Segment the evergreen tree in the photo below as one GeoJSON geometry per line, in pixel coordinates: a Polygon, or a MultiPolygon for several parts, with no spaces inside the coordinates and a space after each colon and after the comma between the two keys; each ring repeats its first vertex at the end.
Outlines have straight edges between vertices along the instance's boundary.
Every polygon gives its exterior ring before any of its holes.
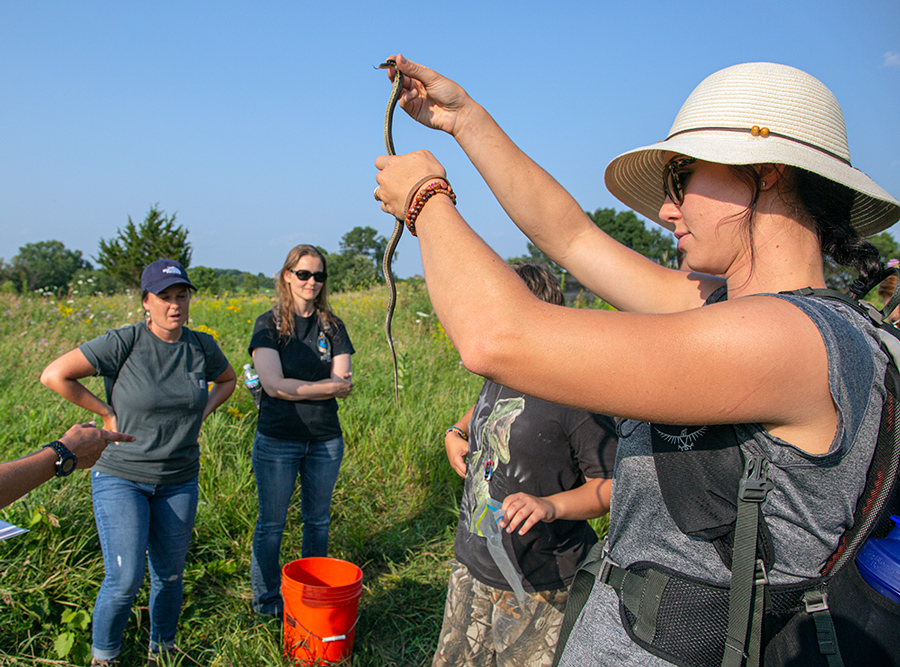
{"type": "Polygon", "coordinates": [[[99,243],[99,253],[95,259],[104,271],[128,286],[139,287],[142,271],[150,262],[163,258],[177,260],[187,269],[189,265],[192,252],[191,246],[187,241],[188,229],[175,224],[176,214],[168,216],[156,204],[151,206],[144,220],[139,226],[135,226],[130,216],[124,229],[118,230],[117,237],[109,241],[101,239],[99,243]]]}

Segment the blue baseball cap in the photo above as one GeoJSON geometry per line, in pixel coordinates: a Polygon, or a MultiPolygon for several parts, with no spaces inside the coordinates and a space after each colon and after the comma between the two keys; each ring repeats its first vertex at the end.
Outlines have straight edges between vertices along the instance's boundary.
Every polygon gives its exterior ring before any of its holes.
{"type": "Polygon", "coordinates": [[[186,270],[178,261],[167,259],[159,259],[147,265],[142,274],[141,281],[141,291],[158,294],[170,286],[177,284],[186,284],[190,289],[197,290],[190,281],[186,270]]]}

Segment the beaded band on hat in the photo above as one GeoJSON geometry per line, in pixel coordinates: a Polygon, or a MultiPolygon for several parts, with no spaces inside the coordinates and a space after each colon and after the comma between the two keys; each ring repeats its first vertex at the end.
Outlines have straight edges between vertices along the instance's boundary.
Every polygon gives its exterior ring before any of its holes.
{"type": "Polygon", "coordinates": [[[681,130],[670,135],[665,139],[667,141],[681,135],[698,132],[715,131],[742,133],[748,132],[753,136],[758,136],[764,138],[770,136],[775,137],[796,143],[818,151],[849,166],[852,166],[849,160],[822,147],[806,141],[780,133],[769,130],[769,128],[755,125],[748,129],[744,128],[724,127],[704,127],[681,130]]]}

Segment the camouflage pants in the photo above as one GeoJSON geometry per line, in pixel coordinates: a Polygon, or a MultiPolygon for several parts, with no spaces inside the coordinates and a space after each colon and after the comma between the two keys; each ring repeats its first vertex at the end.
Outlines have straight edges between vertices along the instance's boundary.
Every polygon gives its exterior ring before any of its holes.
{"type": "Polygon", "coordinates": [[[549,667],[552,662],[568,595],[568,589],[529,593],[523,609],[512,592],[490,587],[472,578],[465,566],[453,560],[442,627],[432,667],[549,667]]]}

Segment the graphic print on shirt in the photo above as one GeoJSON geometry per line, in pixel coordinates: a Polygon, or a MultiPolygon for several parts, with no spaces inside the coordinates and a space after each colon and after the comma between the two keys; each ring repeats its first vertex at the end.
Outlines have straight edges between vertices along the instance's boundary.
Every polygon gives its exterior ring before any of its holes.
{"type": "MultiPolygon", "coordinates": [[[[512,424],[525,408],[525,397],[520,397],[496,400],[491,411],[490,401],[482,402],[480,398],[471,422],[472,428],[473,440],[479,448],[471,451],[468,456],[467,467],[471,466],[467,475],[465,493],[468,497],[462,506],[473,510],[490,496],[490,481],[496,468],[501,463],[510,464],[510,436],[512,424]],[[488,414],[484,414],[485,410],[490,410],[488,414]]],[[[467,523],[470,531],[477,534],[477,516],[470,516],[467,523]]]]}
{"type": "Polygon", "coordinates": [[[316,345],[320,360],[324,362],[331,362],[332,358],[331,347],[331,343],[324,332],[320,330],[318,334],[316,345]]]}

